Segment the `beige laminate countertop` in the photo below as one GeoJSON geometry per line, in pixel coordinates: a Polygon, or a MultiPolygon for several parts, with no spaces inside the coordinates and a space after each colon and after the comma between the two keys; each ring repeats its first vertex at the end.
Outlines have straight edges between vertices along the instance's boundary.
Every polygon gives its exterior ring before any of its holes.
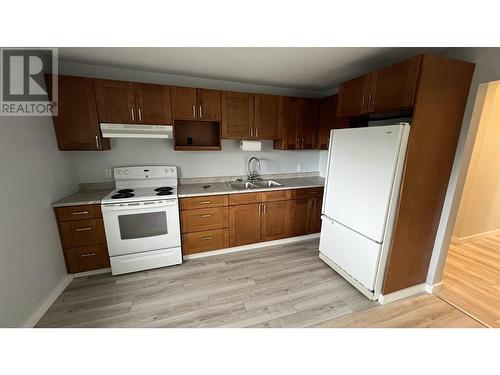
{"type": "Polygon", "coordinates": [[[229,184],[229,182],[205,183],[189,184],[182,184],[178,186],[178,197],[181,198],[185,197],[204,196],[241,193],[278,190],[284,190],[305,188],[316,187],[320,187],[324,186],[325,180],[323,177],[300,177],[296,178],[285,178],[281,179],[273,178],[273,180],[285,185],[280,187],[266,188],[238,189],[232,188],[229,184]],[[204,188],[203,186],[209,186],[208,188],[204,188]]]}
{"type": "Polygon", "coordinates": [[[102,189],[98,190],[81,190],[51,204],[51,207],[62,207],[82,205],[95,204],[101,204],[102,199],[113,190],[111,189],[102,189]]]}

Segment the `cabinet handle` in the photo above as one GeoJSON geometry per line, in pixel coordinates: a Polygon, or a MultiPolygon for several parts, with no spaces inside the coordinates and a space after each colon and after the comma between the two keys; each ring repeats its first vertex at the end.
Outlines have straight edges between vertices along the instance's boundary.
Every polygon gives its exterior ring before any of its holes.
{"type": "Polygon", "coordinates": [[[93,253],[82,254],[79,256],[83,258],[86,257],[95,256],[96,254],[94,251],[93,253]]]}
{"type": "Polygon", "coordinates": [[[361,110],[363,111],[365,106],[365,95],[363,95],[362,100],[362,106],[361,110]]]}
{"type": "Polygon", "coordinates": [[[99,138],[96,134],[95,138],[96,144],[96,148],[99,149],[100,149],[99,138]]]}
{"type": "Polygon", "coordinates": [[[76,228],[75,230],[76,232],[87,231],[92,230],[92,227],[85,227],[83,228],[76,228]]]}
{"type": "Polygon", "coordinates": [[[203,201],[199,203],[201,205],[210,204],[213,202],[209,201],[203,201]]]}
{"type": "Polygon", "coordinates": [[[370,92],[369,96],[368,105],[368,110],[371,110],[372,94],[370,92]]]}
{"type": "Polygon", "coordinates": [[[142,122],[142,115],[140,107],[138,110],[139,122],[142,122]]]}
{"type": "Polygon", "coordinates": [[[195,105],[192,106],[193,112],[193,117],[196,118],[196,110],[195,105]]]}
{"type": "Polygon", "coordinates": [[[200,118],[204,117],[202,115],[202,107],[200,104],[199,109],[199,118],[200,118]]]}
{"type": "Polygon", "coordinates": [[[134,110],[135,109],[131,108],[131,115],[132,121],[135,121],[135,115],[134,110]]]}
{"type": "Polygon", "coordinates": [[[212,216],[212,214],[204,214],[199,216],[202,218],[207,218],[212,216]]]}
{"type": "Polygon", "coordinates": [[[82,215],[90,213],[87,211],[76,211],[78,212],[73,212],[72,215],[82,215]]]}
{"type": "Polygon", "coordinates": [[[255,128],[255,136],[257,139],[258,135],[258,128],[255,128]]]}
{"type": "Polygon", "coordinates": [[[266,204],[264,204],[263,207],[263,213],[265,216],[266,212],[266,204]]]}
{"type": "Polygon", "coordinates": [[[253,138],[253,128],[250,128],[250,138],[253,138]]]}
{"type": "Polygon", "coordinates": [[[201,238],[203,240],[211,240],[212,238],[212,236],[206,236],[201,238]]]}
{"type": "Polygon", "coordinates": [[[258,209],[259,211],[259,215],[261,215],[261,205],[260,204],[258,209]]]}

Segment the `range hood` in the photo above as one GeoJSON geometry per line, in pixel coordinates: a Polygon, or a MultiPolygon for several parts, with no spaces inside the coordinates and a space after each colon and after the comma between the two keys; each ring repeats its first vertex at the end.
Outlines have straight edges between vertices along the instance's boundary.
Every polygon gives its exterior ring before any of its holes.
{"type": "Polygon", "coordinates": [[[101,132],[104,138],[173,138],[173,127],[169,125],[124,124],[106,123],[100,123],[101,132]]]}

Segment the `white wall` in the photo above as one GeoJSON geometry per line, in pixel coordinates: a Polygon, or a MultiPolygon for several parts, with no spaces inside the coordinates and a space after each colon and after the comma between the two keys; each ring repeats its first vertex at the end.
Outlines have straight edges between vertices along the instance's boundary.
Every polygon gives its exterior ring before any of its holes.
{"type": "Polygon", "coordinates": [[[13,327],[22,325],[48,296],[55,286],[66,276],[66,272],[54,214],[50,206],[52,202],[78,189],[78,178],[74,168],[74,163],[70,154],[58,151],[51,118],[46,117],[0,117],[0,327],[13,327]]]}
{"type": "Polygon", "coordinates": [[[111,139],[111,151],[95,152],[75,152],[75,160],[79,177],[81,182],[91,182],[112,181],[105,177],[104,169],[118,166],[160,164],[175,165],[179,167],[179,177],[205,177],[245,175],[249,157],[255,156],[261,159],[262,174],[277,173],[292,173],[297,171],[297,164],[300,164],[302,172],[318,171],[318,151],[285,151],[273,150],[271,141],[263,141],[263,152],[244,152],[240,150],[238,141],[228,140],[223,141],[223,151],[199,152],[173,151],[173,140],[155,139],[111,139]]]}
{"type": "Polygon", "coordinates": [[[461,132],[442,213],[431,260],[427,282],[433,284],[441,281],[449,245],[453,230],[470,158],[477,131],[476,127],[471,127],[471,121],[476,100],[476,96],[480,84],[500,80],[500,48],[450,48],[441,53],[443,56],[476,63],[474,74],[463,120],[461,132]]]}

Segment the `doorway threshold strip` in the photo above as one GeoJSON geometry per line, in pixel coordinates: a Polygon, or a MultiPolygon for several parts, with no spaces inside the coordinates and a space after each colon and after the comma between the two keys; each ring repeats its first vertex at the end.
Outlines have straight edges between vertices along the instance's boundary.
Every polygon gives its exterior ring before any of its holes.
{"type": "Polygon", "coordinates": [[[480,324],[487,328],[493,328],[493,327],[484,322],[480,319],[473,315],[454,303],[449,301],[442,297],[438,295],[435,296],[437,297],[449,305],[459,310],[463,313],[479,323],[480,324]]]}

